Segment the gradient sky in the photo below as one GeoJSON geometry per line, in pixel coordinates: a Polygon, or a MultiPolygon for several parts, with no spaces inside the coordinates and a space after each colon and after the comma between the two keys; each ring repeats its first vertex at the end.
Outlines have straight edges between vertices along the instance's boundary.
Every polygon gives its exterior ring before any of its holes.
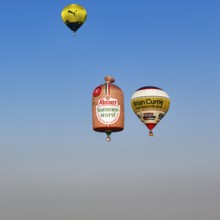
{"type": "Polygon", "coordinates": [[[163,220],[218,220],[220,215],[220,137],[219,133],[220,93],[220,2],[216,0],[168,0],[148,1],[144,0],[130,1],[107,0],[70,2],[65,0],[59,1],[1,0],[0,5],[1,9],[0,60],[0,219],[5,220],[163,220]],[[103,83],[106,75],[115,77],[115,84],[123,90],[125,98],[125,128],[123,132],[113,134],[111,143],[105,141],[105,135],[92,131],[91,100],[93,89],[103,83]],[[149,137],[146,127],[138,121],[130,106],[130,99],[134,91],[141,87],[150,85],[162,88],[168,93],[171,99],[170,111],[154,130],[154,137],[149,137]],[[88,15],[86,23],[78,30],[76,38],[63,23],[60,15],[62,8],[71,3],[79,3],[87,9],[88,15]]]}

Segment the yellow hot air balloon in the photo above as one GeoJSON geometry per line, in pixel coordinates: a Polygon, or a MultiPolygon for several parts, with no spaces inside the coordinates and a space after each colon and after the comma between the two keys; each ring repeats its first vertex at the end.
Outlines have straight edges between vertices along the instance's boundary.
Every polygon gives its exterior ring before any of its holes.
{"type": "Polygon", "coordinates": [[[139,89],[135,91],[131,98],[131,105],[133,110],[140,120],[148,127],[149,131],[149,136],[153,136],[153,132],[152,131],[154,128],[165,115],[168,111],[170,106],[170,99],[167,93],[163,90],[157,87],[151,86],[147,86],[145,87],[139,88],[139,89]]]}
{"type": "Polygon", "coordinates": [[[62,10],[61,15],[63,21],[74,33],[75,36],[75,32],[83,25],[86,20],[87,16],[87,13],[85,9],[81,5],[77,4],[71,4],[67,6],[62,10]]]}

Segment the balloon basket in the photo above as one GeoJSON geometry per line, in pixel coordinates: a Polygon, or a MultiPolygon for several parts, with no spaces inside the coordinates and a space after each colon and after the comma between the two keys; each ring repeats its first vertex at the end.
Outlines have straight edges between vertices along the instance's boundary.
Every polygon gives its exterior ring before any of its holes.
{"type": "Polygon", "coordinates": [[[153,132],[151,131],[149,131],[149,136],[153,136],[153,132]]]}
{"type": "Polygon", "coordinates": [[[106,131],[107,137],[106,136],[106,141],[109,141],[107,142],[111,141],[111,136],[110,138],[111,132],[112,131],[106,131]]]}

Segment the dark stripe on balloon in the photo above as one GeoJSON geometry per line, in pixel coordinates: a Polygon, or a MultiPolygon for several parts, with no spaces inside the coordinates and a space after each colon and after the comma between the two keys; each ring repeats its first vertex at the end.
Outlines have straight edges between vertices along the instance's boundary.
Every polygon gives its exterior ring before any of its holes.
{"type": "Polygon", "coordinates": [[[163,89],[153,86],[144,86],[146,87],[142,87],[135,91],[143,90],[152,89],[158,90],[162,90],[163,89]]]}

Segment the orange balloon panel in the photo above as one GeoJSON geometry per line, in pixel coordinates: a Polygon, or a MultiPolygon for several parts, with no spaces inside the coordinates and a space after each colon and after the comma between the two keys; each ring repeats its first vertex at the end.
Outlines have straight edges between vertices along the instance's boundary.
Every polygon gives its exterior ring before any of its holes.
{"type": "Polygon", "coordinates": [[[105,132],[107,135],[107,140],[110,140],[110,135],[112,132],[116,132],[121,131],[124,129],[124,98],[122,90],[117,86],[113,84],[114,80],[112,77],[108,76],[106,77],[105,78],[105,84],[100,85],[95,88],[93,92],[92,101],[92,119],[93,129],[98,132],[105,132]]]}

